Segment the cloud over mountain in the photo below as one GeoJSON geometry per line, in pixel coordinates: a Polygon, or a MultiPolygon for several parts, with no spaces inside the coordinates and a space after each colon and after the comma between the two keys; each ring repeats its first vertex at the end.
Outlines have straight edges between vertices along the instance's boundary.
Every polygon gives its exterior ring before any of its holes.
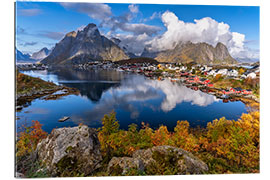
{"type": "Polygon", "coordinates": [[[176,46],[178,42],[183,41],[183,42],[190,41],[194,43],[205,42],[214,46],[219,42],[224,43],[228,48],[230,53],[234,58],[241,54],[244,54],[247,50],[244,45],[245,39],[245,35],[237,32],[231,32],[229,25],[223,22],[218,22],[210,17],[206,17],[201,19],[195,19],[193,23],[188,23],[181,20],[172,12],[168,11],[162,14],[161,19],[164,25],[167,29],[161,36],[157,36],[146,44],[150,44],[153,51],[157,51],[167,49],[172,49],[176,46]]]}

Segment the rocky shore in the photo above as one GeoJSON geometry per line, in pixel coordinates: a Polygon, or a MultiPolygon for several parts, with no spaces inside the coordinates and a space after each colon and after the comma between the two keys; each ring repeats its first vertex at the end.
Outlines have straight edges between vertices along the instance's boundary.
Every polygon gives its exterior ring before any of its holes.
{"type": "Polygon", "coordinates": [[[18,73],[17,77],[16,86],[16,93],[15,98],[16,106],[16,110],[19,111],[24,107],[26,107],[30,104],[32,100],[39,98],[41,98],[45,100],[57,99],[71,94],[79,94],[79,90],[75,88],[65,87],[66,86],[57,85],[51,82],[47,82],[42,80],[38,78],[34,78],[30,76],[25,75],[21,73],[18,73]]]}

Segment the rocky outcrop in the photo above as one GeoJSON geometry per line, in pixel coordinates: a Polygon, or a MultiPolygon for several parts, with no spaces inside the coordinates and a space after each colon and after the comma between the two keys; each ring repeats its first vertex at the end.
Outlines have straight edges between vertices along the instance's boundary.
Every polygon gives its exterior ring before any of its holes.
{"type": "Polygon", "coordinates": [[[95,170],[100,167],[100,163],[102,159],[100,151],[100,143],[99,143],[96,130],[88,127],[84,125],[79,126],[70,128],[64,128],[54,129],[48,137],[40,142],[37,147],[37,151],[38,159],[43,162],[50,173],[54,176],[74,176],[74,173],[88,175],[92,173],[95,170]]]}
{"type": "Polygon", "coordinates": [[[201,174],[208,171],[208,166],[202,161],[194,156],[190,153],[182,149],[170,146],[157,146],[144,150],[138,150],[134,152],[132,157],[126,157],[118,158],[114,157],[110,162],[107,170],[109,174],[120,175],[124,175],[131,169],[136,169],[139,171],[145,171],[145,173],[150,175],[167,174],[167,175],[172,174],[201,174]]]}
{"type": "Polygon", "coordinates": [[[73,64],[84,63],[95,60],[107,60],[116,61],[129,58],[121,48],[115,43],[104,36],[101,35],[96,25],[91,23],[90,23],[81,31],[77,32],[73,31],[65,35],[65,37],[58,43],[57,43],[55,47],[50,54],[50,55],[41,61],[44,64],[73,64]]]}
{"type": "Polygon", "coordinates": [[[129,170],[134,169],[141,171],[145,170],[144,169],[143,161],[141,159],[128,157],[113,157],[110,161],[108,165],[108,166],[107,170],[110,175],[126,175],[129,170]]]}

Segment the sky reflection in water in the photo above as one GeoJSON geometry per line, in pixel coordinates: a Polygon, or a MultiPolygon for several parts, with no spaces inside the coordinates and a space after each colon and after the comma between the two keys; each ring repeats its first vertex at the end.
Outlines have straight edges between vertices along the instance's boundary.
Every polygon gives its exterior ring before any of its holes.
{"type": "Polygon", "coordinates": [[[65,82],[64,85],[78,88],[81,92],[80,96],[71,95],[58,100],[51,100],[47,101],[36,99],[29,107],[22,109],[24,110],[16,115],[22,119],[16,121],[18,126],[22,125],[25,121],[38,120],[44,125],[43,127],[46,131],[50,132],[53,128],[67,126],[74,126],[82,123],[92,127],[100,127],[102,117],[114,110],[117,114],[121,129],[127,129],[129,124],[135,123],[140,126],[141,122],[149,123],[150,127],[157,128],[162,124],[167,125],[169,130],[172,130],[178,120],[188,120],[190,125],[194,127],[198,125],[205,127],[208,122],[220,117],[224,116],[228,119],[238,119],[244,111],[246,113],[245,105],[241,102],[234,102],[224,103],[214,96],[198,91],[192,90],[178,83],[173,83],[167,79],[160,81],[147,79],[143,76],[139,75],[127,75],[117,72],[90,72],[73,71],[64,73],[61,71],[56,72],[40,72],[31,72],[31,74],[46,80],[50,79],[57,83],[65,82]],[[70,120],[60,124],[57,120],[63,116],[71,116],[70,120]]]}

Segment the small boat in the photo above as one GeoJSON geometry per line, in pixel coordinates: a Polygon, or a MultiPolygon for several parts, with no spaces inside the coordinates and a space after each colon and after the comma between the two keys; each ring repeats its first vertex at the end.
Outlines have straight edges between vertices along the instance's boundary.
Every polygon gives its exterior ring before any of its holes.
{"type": "Polygon", "coordinates": [[[71,117],[65,116],[58,120],[59,122],[63,122],[69,119],[71,117]]]}

